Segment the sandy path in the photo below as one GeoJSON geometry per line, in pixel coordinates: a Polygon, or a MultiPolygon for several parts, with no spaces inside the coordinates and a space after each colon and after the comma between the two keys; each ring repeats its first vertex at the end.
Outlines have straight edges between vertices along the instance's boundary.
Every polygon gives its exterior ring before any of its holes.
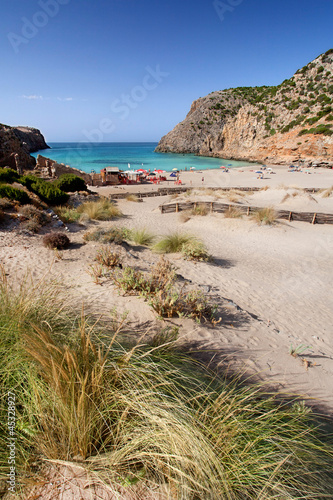
{"type": "MultiPolygon", "coordinates": [[[[214,327],[208,324],[199,325],[192,320],[174,319],[165,323],[181,325],[181,336],[194,346],[209,349],[210,355],[229,364],[232,369],[246,370],[288,391],[294,391],[316,398],[333,412],[332,378],[333,374],[333,297],[331,292],[333,245],[333,227],[329,225],[314,225],[297,222],[282,222],[272,226],[260,226],[248,219],[227,219],[219,214],[193,217],[185,223],[181,221],[180,214],[160,214],[159,205],[170,201],[170,197],[145,198],[141,204],[122,200],[117,203],[127,218],[101,224],[106,227],[117,225],[132,227],[145,227],[157,235],[177,230],[197,235],[204,241],[214,258],[214,263],[195,263],[183,260],[178,255],[170,257],[178,268],[177,272],[203,290],[212,300],[218,303],[222,321],[214,327]],[[296,359],[289,354],[291,344],[295,347],[300,345],[309,346],[302,356],[312,365],[307,368],[300,358],[296,359]]],[[[49,270],[51,275],[62,278],[77,304],[85,303],[96,312],[107,315],[116,307],[120,313],[127,309],[129,321],[136,335],[146,328],[158,328],[162,325],[142,298],[121,296],[109,282],[97,286],[87,272],[88,266],[92,263],[99,245],[93,242],[83,245],[83,229],[71,228],[70,237],[75,246],[63,252],[63,259],[55,259],[53,252],[44,248],[41,242],[42,236],[27,236],[5,231],[0,232],[0,258],[10,278],[17,279],[29,268],[36,279],[49,270]]],[[[158,258],[148,250],[133,248],[130,255],[122,249],[124,264],[148,269],[158,258]]],[[[316,201],[310,200],[304,193],[287,200],[299,210],[309,210],[309,204],[315,204],[319,211],[332,211],[333,197],[325,198],[315,196],[316,201]]],[[[243,199],[242,203],[279,204],[286,192],[276,189],[269,189],[243,199]]],[[[328,187],[333,184],[333,172],[326,171],[321,175],[294,174],[308,183],[315,178],[323,182],[321,187],[328,187]]],[[[229,174],[205,173],[205,180],[211,174],[215,179],[229,174]]],[[[291,175],[284,170],[281,178],[291,175]]],[[[99,192],[106,192],[107,188],[101,188],[99,192]]]]}

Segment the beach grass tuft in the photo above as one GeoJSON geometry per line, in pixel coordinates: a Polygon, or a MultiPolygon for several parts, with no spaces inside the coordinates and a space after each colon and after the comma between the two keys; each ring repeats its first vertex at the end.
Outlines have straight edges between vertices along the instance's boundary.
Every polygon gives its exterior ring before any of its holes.
{"type": "Polygon", "coordinates": [[[162,238],[153,246],[153,250],[158,253],[176,253],[181,252],[184,245],[187,244],[195,239],[194,236],[177,232],[168,234],[162,238]]]}
{"type": "Polygon", "coordinates": [[[227,218],[241,218],[243,214],[241,210],[238,208],[233,206],[229,206],[227,210],[224,213],[224,217],[227,218]]]}
{"type": "Polygon", "coordinates": [[[58,206],[54,208],[55,212],[64,223],[72,223],[79,222],[80,219],[82,215],[78,210],[72,207],[68,206],[58,206]]]}
{"type": "MultiPolygon", "coordinates": [[[[91,479],[115,494],[125,489],[128,494],[134,494],[136,485],[146,485],[156,491],[167,486],[170,498],[214,500],[219,499],[244,500],[284,498],[288,500],[330,498],[333,486],[332,474],[333,456],[331,443],[325,440],[314,420],[310,410],[302,403],[282,403],[256,386],[247,386],[236,380],[230,381],[210,372],[183,352],[165,349],[160,339],[155,347],[145,343],[144,338],[128,348],[121,343],[118,330],[107,330],[69,306],[63,287],[55,282],[37,282],[27,276],[18,288],[10,286],[3,268],[0,280],[0,361],[1,365],[0,436],[0,478],[6,480],[9,468],[7,448],[8,434],[7,417],[9,392],[16,394],[16,445],[17,489],[29,485],[36,470],[48,460],[70,466],[78,463],[91,479]]],[[[23,497],[29,498],[28,490],[24,490],[23,497]]]]}
{"type": "Polygon", "coordinates": [[[111,202],[105,198],[101,198],[100,200],[96,201],[89,201],[82,204],[77,208],[77,212],[81,215],[84,220],[97,220],[104,221],[111,220],[114,218],[120,217],[124,214],[111,202]]]}
{"type": "Polygon", "coordinates": [[[327,198],[331,196],[333,192],[333,186],[331,186],[331,187],[327,189],[322,192],[322,196],[323,198],[327,198]]]}
{"type": "Polygon", "coordinates": [[[266,207],[256,211],[252,216],[252,219],[256,221],[258,224],[267,225],[271,225],[275,223],[276,221],[276,211],[271,207],[266,207]]]}
{"type": "Polygon", "coordinates": [[[130,237],[133,242],[139,245],[150,247],[153,243],[156,237],[149,231],[145,228],[140,228],[142,229],[135,229],[131,231],[130,237]]]}

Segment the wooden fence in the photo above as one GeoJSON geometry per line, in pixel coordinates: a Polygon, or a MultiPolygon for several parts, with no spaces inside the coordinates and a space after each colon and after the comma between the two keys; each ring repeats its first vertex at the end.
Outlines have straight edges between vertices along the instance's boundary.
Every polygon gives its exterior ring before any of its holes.
{"type": "MultiPolygon", "coordinates": [[[[117,193],[110,194],[110,200],[123,199],[130,195],[134,195],[140,198],[149,197],[164,196],[184,193],[195,189],[200,190],[204,189],[208,189],[212,191],[222,191],[227,192],[233,190],[241,191],[246,192],[253,192],[263,190],[259,187],[210,187],[204,188],[175,187],[161,187],[156,190],[138,193],[129,192],[117,193]]],[[[304,191],[311,193],[315,193],[321,190],[321,188],[300,188],[304,191]]]]}
{"type": "MultiPolygon", "coordinates": [[[[243,205],[227,204],[216,202],[178,202],[165,204],[160,206],[161,213],[181,212],[182,211],[203,208],[210,212],[224,213],[231,209],[236,209],[241,213],[249,216],[262,209],[264,207],[252,207],[243,205]]],[[[300,221],[309,222],[313,224],[317,223],[322,224],[333,224],[333,214],[306,212],[296,212],[284,210],[276,210],[276,218],[291,221],[300,221]]]]}

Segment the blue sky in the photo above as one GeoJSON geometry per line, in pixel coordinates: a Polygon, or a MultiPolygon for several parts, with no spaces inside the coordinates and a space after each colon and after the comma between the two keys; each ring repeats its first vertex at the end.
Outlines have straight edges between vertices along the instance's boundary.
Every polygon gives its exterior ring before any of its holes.
{"type": "Polygon", "coordinates": [[[296,70],[333,46],[332,28],[333,14],[332,0],[169,0],[164,2],[156,0],[2,0],[0,24],[0,122],[12,125],[27,125],[40,128],[48,142],[65,141],[157,141],[185,117],[193,100],[214,91],[236,86],[275,85],[292,76],[296,70]]]}

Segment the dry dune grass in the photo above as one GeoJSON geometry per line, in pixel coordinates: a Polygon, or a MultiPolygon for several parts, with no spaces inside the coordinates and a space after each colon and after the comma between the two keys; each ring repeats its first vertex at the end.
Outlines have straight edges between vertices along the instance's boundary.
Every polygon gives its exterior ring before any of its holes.
{"type": "Polygon", "coordinates": [[[321,193],[323,198],[327,198],[331,196],[333,192],[333,186],[331,186],[331,187],[325,190],[322,190],[321,193]]]}
{"type": "Polygon", "coordinates": [[[224,217],[229,218],[238,218],[242,217],[243,213],[242,212],[239,208],[235,207],[229,206],[228,210],[225,212],[224,213],[224,217]]]}
{"type": "MultiPolygon", "coordinates": [[[[298,402],[291,405],[279,403],[269,394],[262,395],[258,387],[240,385],[237,380],[229,382],[212,374],[176,348],[174,334],[160,336],[163,344],[151,346],[142,339],[130,347],[123,346],[119,337],[122,324],[111,330],[106,330],[64,304],[61,290],[56,284],[36,283],[27,279],[14,291],[3,272],[0,282],[0,359],[2,370],[0,382],[1,395],[13,391],[19,404],[17,408],[16,447],[17,489],[30,483],[35,469],[47,460],[78,468],[87,475],[86,486],[94,482],[115,497],[139,499],[138,493],[146,488],[157,490],[167,485],[167,494],[159,499],[212,500],[227,498],[231,500],[285,498],[290,500],[328,498],[333,489],[332,480],[333,456],[331,446],[322,439],[314,428],[308,408],[298,402]]],[[[5,479],[8,470],[7,437],[7,422],[8,400],[2,397],[0,401],[0,475],[5,479]]],[[[61,482],[52,498],[60,500],[61,482]]],[[[26,489],[23,498],[28,498],[29,494],[26,489]]]]}
{"type": "Polygon", "coordinates": [[[251,218],[259,224],[266,225],[271,225],[275,223],[276,221],[277,215],[275,209],[271,207],[266,207],[256,211],[251,217],[251,218]]]}

